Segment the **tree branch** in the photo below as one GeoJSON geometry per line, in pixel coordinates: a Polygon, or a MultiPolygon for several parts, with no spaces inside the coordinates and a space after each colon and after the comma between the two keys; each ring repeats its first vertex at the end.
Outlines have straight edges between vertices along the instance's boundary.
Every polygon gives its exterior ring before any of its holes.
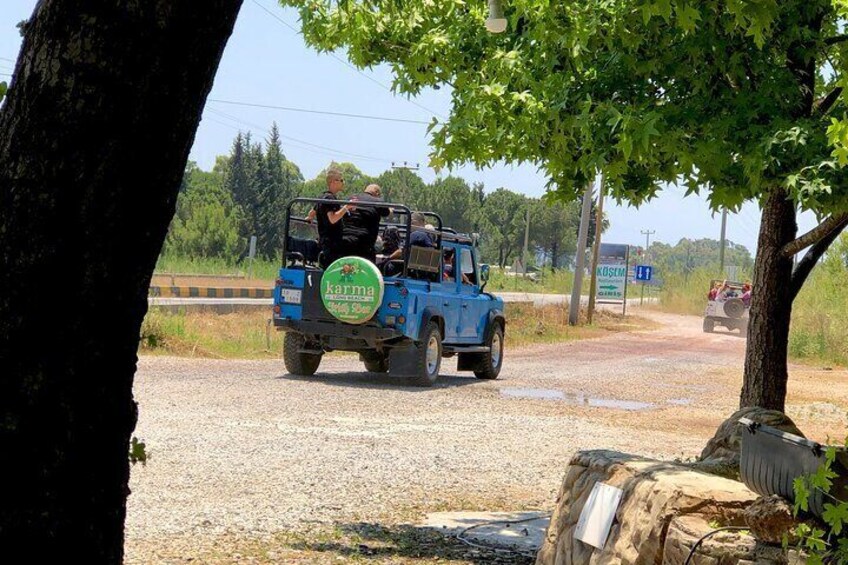
{"type": "Polygon", "coordinates": [[[848,220],[848,211],[843,213],[832,215],[816,227],[783,247],[782,252],[783,256],[788,258],[793,256],[805,248],[815,244],[829,236],[835,231],[837,236],[841,232],[848,220]]]}
{"type": "Polygon", "coordinates": [[[794,300],[804,283],[815,266],[828,248],[848,224],[848,214],[843,214],[840,221],[836,222],[829,232],[816,242],[797,265],[792,274],[790,282],[791,294],[791,299],[794,300]]]}
{"type": "Polygon", "coordinates": [[[839,43],[844,41],[848,41],[848,33],[839,35],[827,38],[824,41],[826,45],[831,45],[839,43]]]}
{"type": "Polygon", "coordinates": [[[815,109],[817,112],[823,115],[827,113],[838,100],[843,91],[843,87],[836,87],[826,96],[816,104],[815,109]]]}

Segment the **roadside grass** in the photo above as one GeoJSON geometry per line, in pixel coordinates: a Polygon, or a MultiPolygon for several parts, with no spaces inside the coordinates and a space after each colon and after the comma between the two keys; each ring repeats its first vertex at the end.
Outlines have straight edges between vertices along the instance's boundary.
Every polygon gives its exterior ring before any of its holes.
{"type": "Polygon", "coordinates": [[[792,319],[789,342],[789,352],[791,357],[813,363],[833,364],[844,367],[848,365],[848,285],[848,271],[840,261],[829,260],[815,268],[793,304],[792,319]]]}
{"type": "Polygon", "coordinates": [[[554,271],[548,267],[537,273],[540,279],[536,282],[520,276],[509,276],[495,266],[490,269],[490,278],[486,289],[495,292],[501,291],[507,292],[543,293],[566,294],[571,292],[573,281],[573,273],[562,269],[554,271]]]}
{"type": "MultiPolygon", "coordinates": [[[[789,340],[789,355],[792,360],[815,364],[830,364],[845,367],[848,363],[848,270],[838,258],[826,260],[815,269],[793,303],[792,317],[789,340]]],[[[711,270],[697,270],[686,277],[681,274],[666,275],[657,310],[680,314],[703,315],[710,281],[716,278],[711,270]]]]}
{"type": "Polygon", "coordinates": [[[203,311],[199,312],[179,312],[173,313],[161,308],[151,307],[143,321],[139,352],[146,354],[160,354],[190,357],[229,359],[241,358],[256,359],[266,359],[279,358],[282,350],[282,341],[278,332],[268,324],[270,311],[239,312],[227,314],[203,311]]]}
{"type": "Polygon", "coordinates": [[[529,304],[518,303],[516,304],[507,304],[505,313],[507,320],[506,342],[508,346],[525,346],[539,344],[549,344],[575,340],[597,338],[615,332],[652,330],[658,327],[657,323],[641,317],[629,315],[625,316],[606,310],[596,310],[592,325],[587,324],[587,311],[581,308],[577,326],[570,326],[568,322],[569,310],[567,305],[551,305],[539,308],[529,304]]]}
{"type": "MultiPolygon", "coordinates": [[[[240,276],[246,278],[251,269],[250,262],[246,259],[238,263],[218,258],[173,256],[169,255],[160,255],[154,271],[154,275],[185,274],[219,275],[240,276]]],[[[265,280],[274,281],[279,270],[280,260],[273,260],[255,259],[252,266],[252,278],[256,280],[265,280]]]]}
{"type": "MultiPolygon", "coordinates": [[[[254,311],[220,314],[210,311],[170,312],[163,308],[151,307],[142,325],[139,352],[145,354],[160,354],[190,357],[229,359],[276,359],[282,355],[282,334],[269,324],[270,311],[254,311]]],[[[506,305],[507,327],[507,346],[518,347],[600,337],[612,332],[654,329],[656,324],[648,320],[634,316],[623,317],[619,314],[603,310],[597,311],[593,325],[586,324],[586,312],[581,310],[580,326],[568,326],[568,306],[547,306],[540,309],[524,303],[506,305]]]]}

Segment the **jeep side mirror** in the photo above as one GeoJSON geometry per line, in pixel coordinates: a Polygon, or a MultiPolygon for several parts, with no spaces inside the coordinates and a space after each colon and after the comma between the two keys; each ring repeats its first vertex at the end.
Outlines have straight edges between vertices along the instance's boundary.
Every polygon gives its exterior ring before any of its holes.
{"type": "Polygon", "coordinates": [[[480,272],[481,292],[485,287],[489,279],[490,273],[490,266],[487,264],[480,264],[480,272]]]}

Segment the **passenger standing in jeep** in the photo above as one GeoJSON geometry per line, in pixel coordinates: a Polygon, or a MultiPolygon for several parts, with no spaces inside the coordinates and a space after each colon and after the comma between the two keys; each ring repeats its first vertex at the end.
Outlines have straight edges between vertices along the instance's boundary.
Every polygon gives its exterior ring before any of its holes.
{"type": "Polygon", "coordinates": [[[320,265],[324,269],[337,259],[343,256],[343,218],[354,211],[355,207],[347,205],[340,206],[334,201],[338,200],[337,194],[343,191],[345,182],[340,170],[333,168],[327,172],[327,190],[323,193],[321,198],[329,202],[315,205],[314,211],[318,226],[319,244],[321,248],[320,265]]]}
{"type": "MultiPolygon", "coordinates": [[[[343,254],[356,256],[364,258],[374,263],[376,262],[376,253],[375,246],[379,232],[381,218],[389,216],[390,212],[389,207],[359,206],[344,220],[342,230],[343,254]]],[[[352,197],[351,200],[372,204],[382,203],[381,192],[379,185],[371,184],[366,187],[364,192],[352,197]]]]}

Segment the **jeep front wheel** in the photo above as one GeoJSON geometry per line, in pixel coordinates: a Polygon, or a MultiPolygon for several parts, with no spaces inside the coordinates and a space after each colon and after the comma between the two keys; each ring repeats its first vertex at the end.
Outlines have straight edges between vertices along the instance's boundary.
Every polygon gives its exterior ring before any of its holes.
{"type": "Polygon", "coordinates": [[[478,379],[486,379],[488,380],[497,379],[502,366],[504,346],[504,333],[503,328],[500,323],[496,323],[489,336],[486,344],[489,348],[489,352],[484,354],[478,369],[473,372],[478,379]]]}
{"type": "Polygon", "coordinates": [[[711,319],[705,318],[703,321],[703,331],[706,333],[712,333],[714,330],[715,322],[711,319]]]}
{"type": "Polygon", "coordinates": [[[424,332],[422,341],[415,345],[416,364],[415,365],[415,373],[413,377],[413,382],[414,386],[428,387],[433,385],[436,381],[438,377],[442,356],[442,337],[438,325],[432,321],[427,324],[424,332]]]}
{"type": "Polygon", "coordinates": [[[285,366],[290,374],[301,376],[310,376],[315,373],[321,361],[322,354],[306,353],[302,351],[306,347],[307,343],[305,336],[302,334],[294,332],[286,332],[284,340],[283,358],[285,366]]]}

